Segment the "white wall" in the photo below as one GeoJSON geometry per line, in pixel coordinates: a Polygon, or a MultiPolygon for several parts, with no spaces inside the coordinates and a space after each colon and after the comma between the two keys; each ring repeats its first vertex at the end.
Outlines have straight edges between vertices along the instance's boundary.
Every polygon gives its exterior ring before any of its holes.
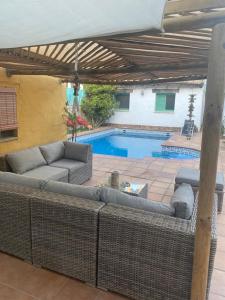
{"type": "Polygon", "coordinates": [[[110,123],[116,124],[139,125],[151,126],[174,127],[182,127],[185,119],[187,119],[189,99],[189,94],[196,94],[196,99],[194,104],[195,108],[193,113],[196,126],[199,128],[201,126],[203,101],[204,91],[202,88],[188,88],[180,88],[176,94],[175,103],[175,108],[174,112],[155,112],[155,103],[156,93],[153,93],[151,88],[139,89],[134,89],[130,94],[130,106],[129,111],[116,111],[114,115],[109,120],[110,123]],[[144,90],[144,96],[142,94],[144,90]]]}

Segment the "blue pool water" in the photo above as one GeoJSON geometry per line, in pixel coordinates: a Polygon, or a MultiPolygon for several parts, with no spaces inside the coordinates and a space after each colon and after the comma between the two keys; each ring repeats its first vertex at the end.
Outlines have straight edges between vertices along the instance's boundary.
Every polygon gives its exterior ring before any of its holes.
{"type": "Polygon", "coordinates": [[[132,158],[155,157],[163,158],[168,159],[191,159],[199,157],[199,152],[188,149],[180,148],[165,149],[161,146],[165,141],[171,137],[169,133],[134,130],[113,129],[110,130],[86,136],[82,136],[77,138],[77,142],[88,144],[92,144],[93,153],[100,154],[109,155],[132,158]]]}

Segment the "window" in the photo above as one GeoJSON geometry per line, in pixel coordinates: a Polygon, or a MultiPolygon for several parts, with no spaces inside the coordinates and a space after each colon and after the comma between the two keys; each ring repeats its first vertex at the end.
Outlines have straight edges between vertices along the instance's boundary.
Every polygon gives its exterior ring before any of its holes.
{"type": "Polygon", "coordinates": [[[175,107],[175,94],[173,93],[158,93],[156,94],[155,111],[158,112],[173,112],[175,107]]]}
{"type": "Polygon", "coordinates": [[[0,139],[15,137],[17,136],[17,122],[16,103],[16,90],[13,88],[0,88],[0,139]]]}
{"type": "Polygon", "coordinates": [[[115,96],[116,101],[117,101],[119,106],[118,109],[121,110],[129,110],[130,98],[130,94],[128,93],[117,93],[115,96]]]}

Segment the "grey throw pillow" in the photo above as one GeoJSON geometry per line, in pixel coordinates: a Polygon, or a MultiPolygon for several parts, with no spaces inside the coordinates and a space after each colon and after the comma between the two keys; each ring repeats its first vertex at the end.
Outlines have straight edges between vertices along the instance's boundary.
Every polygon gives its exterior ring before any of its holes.
{"type": "Polygon", "coordinates": [[[14,173],[16,173],[20,174],[25,173],[25,172],[41,166],[46,165],[46,162],[38,147],[33,147],[35,148],[31,148],[17,152],[6,155],[6,157],[7,161],[14,173]]]}
{"type": "Polygon", "coordinates": [[[90,146],[90,145],[76,143],[70,142],[64,142],[65,148],[65,158],[68,159],[76,160],[81,161],[87,163],[88,157],[89,152],[91,151],[90,146]]]}
{"type": "Polygon", "coordinates": [[[48,164],[50,164],[55,161],[62,159],[64,156],[65,149],[64,144],[63,142],[59,141],[60,142],[55,142],[50,144],[44,145],[43,145],[39,147],[41,152],[48,164]]]}
{"type": "Polygon", "coordinates": [[[179,218],[186,219],[190,219],[192,215],[193,211],[194,204],[194,200],[195,200],[193,191],[191,185],[183,183],[183,184],[180,185],[174,193],[171,199],[171,205],[174,207],[175,211],[175,216],[179,218]]]}
{"type": "Polygon", "coordinates": [[[58,182],[54,181],[50,181],[46,184],[45,189],[47,191],[72,196],[83,198],[98,201],[100,201],[100,189],[95,187],[85,186],[78,185],[66,183],[58,182]]]}
{"type": "Polygon", "coordinates": [[[112,203],[130,207],[160,214],[172,216],[174,215],[174,209],[170,206],[162,203],[139,197],[129,195],[121,192],[115,189],[104,187],[102,188],[101,189],[101,201],[105,202],[106,203],[112,203]]]}
{"type": "Polygon", "coordinates": [[[17,174],[8,172],[0,172],[0,183],[6,183],[20,185],[33,188],[41,189],[45,186],[46,182],[43,180],[34,178],[26,177],[22,175],[17,174]]]}

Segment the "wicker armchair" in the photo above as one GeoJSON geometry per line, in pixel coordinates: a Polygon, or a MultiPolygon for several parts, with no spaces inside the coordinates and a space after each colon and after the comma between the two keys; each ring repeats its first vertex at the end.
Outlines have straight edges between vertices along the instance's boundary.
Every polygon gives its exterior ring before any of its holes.
{"type": "Polygon", "coordinates": [[[96,286],[97,258],[98,222],[98,216],[99,210],[105,205],[101,202],[67,196],[54,193],[37,191],[36,195],[31,199],[31,217],[32,239],[32,247],[33,263],[46,268],[81,280],[87,282],[92,285],[96,286]]]}
{"type": "Polygon", "coordinates": [[[35,190],[34,189],[22,186],[2,183],[0,185],[0,250],[28,261],[32,261],[31,244],[31,236],[30,213],[30,199],[32,194],[35,190]]]}
{"type": "Polygon", "coordinates": [[[70,183],[78,184],[82,184],[88,180],[92,177],[92,166],[93,156],[92,151],[90,145],[86,145],[84,146],[88,146],[89,150],[88,152],[88,156],[87,163],[81,168],[77,170],[73,174],[73,175],[70,180],[70,183]]]}
{"type": "MultiPolygon", "coordinates": [[[[195,208],[191,220],[184,220],[172,217],[159,215],[116,205],[106,205],[100,212],[98,260],[98,287],[117,292],[132,298],[140,300],[148,300],[152,299],[157,300],[190,300],[192,274],[193,254],[197,204],[195,204],[195,208]]],[[[216,249],[216,214],[217,208],[214,206],[213,215],[211,253],[210,258],[208,287],[209,289],[216,249]]]]}

